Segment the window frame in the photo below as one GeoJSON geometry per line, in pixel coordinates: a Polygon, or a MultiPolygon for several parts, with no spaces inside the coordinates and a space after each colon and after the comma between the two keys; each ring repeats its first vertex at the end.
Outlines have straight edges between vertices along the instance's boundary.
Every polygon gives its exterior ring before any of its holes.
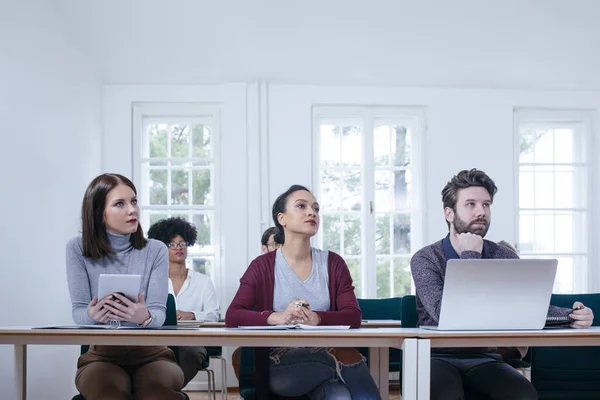
{"type": "MultiPolygon", "coordinates": [[[[210,276],[215,283],[221,281],[221,237],[220,230],[221,222],[219,206],[221,189],[220,185],[221,167],[220,136],[221,136],[220,111],[219,105],[210,103],[161,103],[139,102],[132,104],[132,161],[133,181],[138,189],[140,208],[140,219],[146,232],[150,227],[149,223],[152,211],[163,211],[167,214],[185,214],[189,217],[197,213],[209,214],[210,219],[211,241],[214,252],[188,252],[188,267],[193,267],[193,258],[212,258],[210,276]],[[192,122],[203,122],[210,121],[211,133],[210,139],[212,156],[200,158],[188,157],[166,157],[165,160],[179,159],[183,161],[188,160],[202,160],[208,162],[211,171],[212,205],[150,205],[144,174],[143,164],[150,158],[144,157],[144,131],[146,124],[161,121],[168,123],[179,121],[192,122]]],[[[190,172],[195,168],[183,169],[190,172]]],[[[171,183],[169,178],[167,184],[168,189],[171,183]]],[[[171,195],[167,189],[167,199],[171,195]]],[[[191,174],[188,179],[193,179],[191,174]]],[[[168,146],[172,145],[168,140],[168,146]]]]}
{"type": "MultiPolygon", "coordinates": [[[[378,120],[411,120],[415,134],[411,138],[411,163],[412,181],[410,217],[411,225],[411,250],[408,259],[423,246],[425,235],[425,219],[426,205],[424,191],[426,186],[425,179],[424,143],[427,128],[424,107],[400,106],[374,106],[314,105],[312,109],[312,188],[318,199],[321,194],[321,170],[320,127],[323,122],[342,122],[346,124],[352,120],[360,122],[362,136],[363,158],[360,166],[362,199],[360,215],[362,252],[360,256],[347,257],[361,259],[361,294],[357,293],[357,297],[368,298],[377,298],[377,260],[375,236],[376,232],[376,220],[378,213],[375,209],[375,176],[374,145],[374,130],[378,120]]],[[[323,231],[322,228],[314,239],[315,246],[323,248],[323,231]]],[[[414,283],[411,275],[411,293],[414,294],[414,283]]],[[[395,214],[399,212],[395,210],[383,214],[395,214]]],[[[389,290],[393,294],[393,283],[389,290]]]]}
{"type": "Polygon", "coordinates": [[[523,256],[544,257],[573,257],[582,256],[587,259],[586,266],[573,262],[572,293],[588,293],[594,290],[595,286],[593,280],[595,276],[594,267],[598,259],[598,253],[595,249],[594,218],[596,211],[593,199],[593,195],[595,190],[596,164],[593,157],[594,146],[592,120],[593,111],[587,110],[520,108],[514,108],[514,115],[514,171],[515,193],[514,197],[515,217],[515,234],[516,242],[520,244],[520,217],[522,210],[528,211],[545,210],[551,212],[564,211],[583,212],[584,229],[576,231],[576,224],[573,224],[573,235],[585,235],[584,251],[573,251],[569,253],[560,252],[536,253],[523,254],[523,256]],[[534,207],[520,207],[520,173],[522,165],[529,166],[571,166],[582,169],[580,182],[574,179],[573,193],[585,188],[584,198],[586,203],[584,207],[575,204],[571,207],[534,207]],[[566,163],[555,162],[547,163],[521,163],[520,154],[521,126],[537,126],[549,129],[559,129],[564,126],[573,130],[575,135],[581,136],[573,142],[579,141],[581,159],[566,163]]]}

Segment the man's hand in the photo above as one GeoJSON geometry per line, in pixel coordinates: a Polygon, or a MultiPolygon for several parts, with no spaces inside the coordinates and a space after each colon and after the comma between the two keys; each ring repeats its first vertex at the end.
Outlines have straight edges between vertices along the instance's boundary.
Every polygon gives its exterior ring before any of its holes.
{"type": "Polygon", "coordinates": [[[151,316],[146,306],[144,299],[144,294],[143,292],[138,295],[138,302],[134,303],[125,296],[118,293],[113,293],[113,299],[108,299],[104,307],[108,309],[108,316],[110,320],[129,321],[135,322],[139,325],[143,324],[151,316]]]}
{"type": "Polygon", "coordinates": [[[450,226],[451,230],[451,234],[457,239],[458,245],[460,249],[460,253],[467,251],[474,251],[482,254],[483,246],[483,238],[477,234],[469,233],[457,233],[454,228],[454,224],[451,223],[450,226]]]}
{"type": "Polygon", "coordinates": [[[570,325],[571,328],[588,328],[592,325],[594,317],[593,312],[590,308],[585,307],[581,302],[575,302],[573,305],[573,312],[569,316],[573,321],[570,325]]]}
{"type": "Polygon", "coordinates": [[[189,312],[178,310],[176,310],[177,318],[177,320],[196,320],[195,315],[193,312],[189,312]]]}

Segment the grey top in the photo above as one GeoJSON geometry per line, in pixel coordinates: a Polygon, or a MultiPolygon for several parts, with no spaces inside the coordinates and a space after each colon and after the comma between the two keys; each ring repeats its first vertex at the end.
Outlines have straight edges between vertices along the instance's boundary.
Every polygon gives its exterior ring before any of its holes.
{"type": "Polygon", "coordinates": [[[130,242],[130,235],[119,235],[108,232],[108,238],[111,246],[116,254],[99,259],[83,257],[82,252],[82,237],[78,236],[68,242],[66,248],[66,259],[67,279],[72,305],[72,313],[75,323],[81,325],[97,323],[87,314],[87,307],[93,297],[97,296],[98,284],[100,274],[138,274],[142,276],[140,292],[145,292],[145,300],[147,307],[153,318],[148,327],[159,327],[163,325],[166,315],[166,304],[168,289],[168,252],[166,246],[160,241],[149,239],[145,247],[139,250],[134,248],[130,242]]]}
{"type": "Polygon", "coordinates": [[[312,256],[312,270],[308,278],[304,281],[299,278],[289,265],[282,253],[281,249],[276,250],[275,264],[274,275],[275,273],[273,304],[273,311],[277,312],[281,312],[285,310],[291,302],[298,298],[308,301],[313,311],[328,311],[330,307],[328,265],[328,251],[311,248],[312,256]]]}
{"type": "MultiPolygon", "coordinates": [[[[484,240],[482,253],[471,251],[462,252],[460,257],[452,247],[449,237],[447,235],[444,239],[423,248],[413,255],[410,262],[412,275],[415,283],[416,293],[416,304],[418,316],[418,325],[438,325],[447,261],[454,258],[471,259],[485,258],[494,259],[513,259],[519,256],[511,250],[488,240],[484,240]]],[[[496,348],[457,348],[452,350],[446,349],[436,349],[436,352],[462,352],[466,351],[487,352],[493,352],[496,348]]],[[[553,306],[549,306],[548,316],[567,316],[572,310],[553,306]]]]}

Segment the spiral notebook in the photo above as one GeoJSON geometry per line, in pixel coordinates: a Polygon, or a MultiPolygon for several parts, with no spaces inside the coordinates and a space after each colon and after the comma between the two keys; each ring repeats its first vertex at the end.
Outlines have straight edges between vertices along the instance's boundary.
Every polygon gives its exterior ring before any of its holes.
{"type": "Polygon", "coordinates": [[[560,317],[552,317],[548,316],[546,319],[546,323],[545,324],[544,329],[551,329],[568,328],[573,320],[569,317],[568,316],[560,317]]]}

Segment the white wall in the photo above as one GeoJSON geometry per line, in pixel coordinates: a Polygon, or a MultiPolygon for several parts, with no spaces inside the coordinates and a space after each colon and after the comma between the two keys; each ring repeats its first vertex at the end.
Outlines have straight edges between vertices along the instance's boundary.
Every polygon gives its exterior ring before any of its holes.
{"type": "MultiPolygon", "coordinates": [[[[81,201],[86,185],[100,171],[101,105],[101,81],[85,61],[70,32],[65,30],[50,3],[44,0],[2,2],[0,13],[0,145],[2,156],[0,160],[2,227],[0,231],[1,276],[0,283],[0,326],[72,323],[65,271],[65,246],[67,239],[77,234],[81,201]]],[[[73,382],[79,346],[29,346],[29,399],[69,398],[76,393],[73,382]]],[[[12,392],[13,350],[12,346],[0,346],[0,399],[13,399],[17,395],[12,392]]]]}

